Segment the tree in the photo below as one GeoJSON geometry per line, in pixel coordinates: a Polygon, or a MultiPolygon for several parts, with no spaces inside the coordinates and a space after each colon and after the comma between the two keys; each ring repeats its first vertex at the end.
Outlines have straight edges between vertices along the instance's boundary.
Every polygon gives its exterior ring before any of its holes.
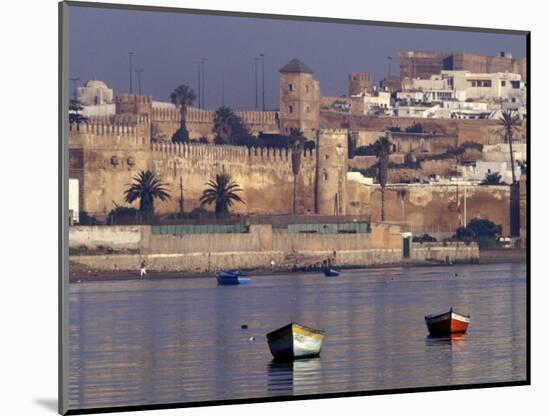
{"type": "Polygon", "coordinates": [[[124,193],[126,203],[132,203],[138,199],[140,200],[139,211],[142,217],[149,220],[154,217],[154,200],[159,198],[162,202],[171,198],[166,188],[167,184],[161,182],[160,178],[156,176],[156,174],[149,170],[145,171],[141,170],[133,179],[134,183],[127,185],[129,186],[124,193]]]}
{"type": "Polygon", "coordinates": [[[82,105],[79,101],[75,99],[71,99],[69,103],[69,123],[71,124],[76,123],[77,125],[88,122],[88,118],[80,114],[84,107],[82,105]]]}
{"type": "Polygon", "coordinates": [[[171,139],[172,143],[186,143],[190,142],[188,130],[187,130],[185,121],[182,119],[180,122],[180,126],[178,130],[174,133],[171,139]]]}
{"type": "Polygon", "coordinates": [[[348,134],[348,159],[350,159],[354,157],[357,146],[357,136],[353,134],[349,133],[348,134]]]}
{"type": "Polygon", "coordinates": [[[514,134],[518,131],[521,124],[521,119],[518,113],[514,111],[509,110],[505,110],[499,119],[499,123],[504,133],[506,141],[508,142],[509,146],[510,157],[512,173],[512,183],[515,184],[516,183],[515,170],[515,163],[513,155],[513,149],[512,145],[513,139],[514,134]]]}
{"type": "Polygon", "coordinates": [[[250,134],[247,128],[239,117],[235,114],[231,108],[227,107],[220,107],[216,112],[214,118],[214,125],[212,130],[215,135],[215,144],[225,144],[251,146],[255,145],[255,140],[250,134]]]}
{"type": "Polygon", "coordinates": [[[391,152],[391,143],[387,137],[380,137],[374,144],[375,153],[378,159],[378,179],[381,186],[381,221],[385,221],[385,212],[384,208],[385,200],[385,187],[387,182],[388,168],[389,156],[391,152]]]}
{"type": "Polygon", "coordinates": [[[481,183],[481,185],[500,185],[504,183],[501,180],[501,175],[497,172],[493,172],[495,173],[487,173],[485,178],[481,183]]]}
{"type": "Polygon", "coordinates": [[[229,215],[229,209],[233,204],[235,202],[245,203],[244,201],[237,193],[242,192],[242,190],[237,183],[233,181],[230,175],[226,174],[217,174],[214,180],[209,181],[206,185],[207,186],[200,198],[201,207],[215,203],[215,213],[217,218],[225,217],[229,215]]]}
{"type": "Polygon", "coordinates": [[[456,231],[452,239],[469,243],[475,240],[480,246],[480,248],[485,248],[493,246],[496,244],[496,238],[502,234],[502,226],[498,225],[491,221],[486,219],[474,218],[468,223],[467,227],[459,227],[456,231]]]}
{"type": "Polygon", "coordinates": [[[175,88],[173,92],[170,95],[171,102],[179,108],[181,116],[180,119],[180,127],[172,137],[172,143],[184,143],[189,142],[189,135],[186,126],[186,121],[187,107],[192,105],[196,98],[194,91],[186,85],[182,84],[175,88]]]}
{"type": "Polygon", "coordinates": [[[195,93],[188,85],[182,84],[175,88],[173,92],[170,95],[170,100],[176,107],[180,109],[181,116],[181,120],[185,121],[186,119],[187,107],[192,105],[197,98],[195,93]]]}
{"type": "Polygon", "coordinates": [[[288,141],[291,152],[292,171],[294,176],[293,193],[293,214],[295,215],[297,212],[297,178],[299,174],[301,166],[302,155],[304,151],[304,146],[306,142],[306,138],[304,136],[302,131],[296,128],[291,128],[291,129],[288,141]]]}

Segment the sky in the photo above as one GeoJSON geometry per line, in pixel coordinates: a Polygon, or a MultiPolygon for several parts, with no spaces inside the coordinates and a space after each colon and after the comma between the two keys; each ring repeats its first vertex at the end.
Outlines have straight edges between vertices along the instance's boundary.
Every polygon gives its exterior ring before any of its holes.
{"type": "MultiPolygon", "coordinates": [[[[377,82],[388,74],[388,56],[392,56],[391,73],[397,76],[399,72],[398,51],[403,50],[446,51],[463,51],[493,55],[505,50],[520,58],[526,56],[526,41],[524,36],[516,35],[331,23],[275,20],[244,17],[211,16],[151,11],[120,10],[70,7],[69,22],[69,72],[71,78],[79,78],[79,86],[91,79],[103,80],[117,93],[128,92],[130,88],[129,73],[129,51],[133,52],[133,69],[142,69],[142,93],[148,95],[159,101],[169,101],[169,94],[177,85],[186,84],[198,92],[197,60],[205,57],[205,108],[217,109],[222,103],[222,90],[225,104],[236,110],[255,110],[254,57],[264,53],[265,93],[266,109],[277,109],[279,104],[279,68],[296,56],[315,72],[314,76],[320,83],[322,95],[337,96],[347,93],[347,73],[352,72],[371,72],[377,82]]],[[[137,74],[133,73],[133,91],[138,92],[137,74]]],[[[261,107],[261,67],[259,66],[259,103],[261,107]]]]}

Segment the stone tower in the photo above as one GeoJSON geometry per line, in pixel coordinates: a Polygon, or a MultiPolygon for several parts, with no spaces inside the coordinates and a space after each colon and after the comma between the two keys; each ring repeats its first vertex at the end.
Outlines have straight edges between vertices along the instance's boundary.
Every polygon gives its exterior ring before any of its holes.
{"type": "Polygon", "coordinates": [[[307,139],[315,139],[319,126],[320,94],[319,82],[313,78],[313,71],[302,62],[295,58],[279,70],[280,76],[280,130],[281,134],[285,135],[289,134],[291,128],[299,128],[307,139]]]}
{"type": "Polygon", "coordinates": [[[348,96],[352,96],[359,95],[366,93],[373,93],[373,84],[371,74],[367,72],[355,72],[348,74],[348,96]]]}
{"type": "Polygon", "coordinates": [[[316,213],[323,215],[345,215],[347,198],[346,185],[348,166],[348,131],[344,129],[332,130],[324,129],[319,131],[317,138],[317,156],[316,201],[316,213]]]}
{"type": "Polygon", "coordinates": [[[116,103],[116,114],[123,115],[140,115],[147,114],[150,118],[152,110],[152,97],[148,96],[141,95],[135,94],[120,94],[116,96],[115,105],[116,103]]]}

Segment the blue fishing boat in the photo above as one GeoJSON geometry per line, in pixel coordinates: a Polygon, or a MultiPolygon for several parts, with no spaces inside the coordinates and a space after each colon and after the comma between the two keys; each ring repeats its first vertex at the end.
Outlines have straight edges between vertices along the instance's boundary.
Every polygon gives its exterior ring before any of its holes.
{"type": "Polygon", "coordinates": [[[242,272],[236,270],[234,271],[221,271],[216,274],[216,278],[219,285],[233,285],[246,284],[250,282],[250,279],[242,277],[242,272]]]}
{"type": "Polygon", "coordinates": [[[325,268],[324,271],[325,276],[330,277],[335,277],[339,276],[340,272],[338,270],[331,268],[325,268]]]}

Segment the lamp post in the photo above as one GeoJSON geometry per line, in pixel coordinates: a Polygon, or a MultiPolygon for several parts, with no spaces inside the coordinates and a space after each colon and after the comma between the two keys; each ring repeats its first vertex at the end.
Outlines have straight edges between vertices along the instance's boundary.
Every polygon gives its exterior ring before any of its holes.
{"type": "Polygon", "coordinates": [[[130,86],[129,90],[131,94],[133,91],[133,81],[132,77],[133,73],[133,58],[134,52],[129,52],[129,82],[130,86]]]}
{"type": "Polygon", "coordinates": [[[391,77],[391,68],[392,58],[393,60],[392,56],[387,56],[388,62],[388,83],[391,77]]]}
{"type": "Polygon", "coordinates": [[[77,81],[81,80],[78,78],[70,78],[70,79],[73,83],[73,98],[75,102],[77,99],[77,81]]]}
{"type": "Polygon", "coordinates": [[[143,69],[139,69],[134,71],[137,73],[138,79],[138,92],[140,96],[142,92],[141,85],[141,75],[144,71],[143,69]]]}
{"type": "Polygon", "coordinates": [[[254,71],[255,99],[255,109],[258,109],[258,62],[259,58],[258,57],[254,57],[254,71]]]}
{"type": "Polygon", "coordinates": [[[198,107],[200,110],[201,106],[201,60],[193,62],[197,64],[198,76],[197,93],[198,103],[198,107]]]}
{"type": "Polygon", "coordinates": [[[262,111],[265,111],[265,81],[264,62],[264,53],[260,54],[261,61],[262,81],[262,111]]]}
{"type": "Polygon", "coordinates": [[[201,100],[202,104],[202,108],[205,108],[205,64],[207,60],[206,58],[202,58],[201,60],[202,78],[202,98],[201,100]]]}

